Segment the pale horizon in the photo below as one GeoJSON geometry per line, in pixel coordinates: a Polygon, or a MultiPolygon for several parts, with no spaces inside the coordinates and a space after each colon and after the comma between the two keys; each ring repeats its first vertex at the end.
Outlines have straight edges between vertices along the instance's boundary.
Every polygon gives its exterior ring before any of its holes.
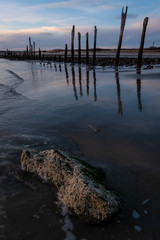
{"type": "Polygon", "coordinates": [[[65,44],[68,44],[68,48],[70,48],[70,42],[72,25],[75,25],[76,34],[75,37],[75,48],[77,48],[77,35],[80,31],[82,35],[82,48],[85,48],[85,36],[86,32],[89,32],[89,47],[93,49],[93,44],[94,26],[97,26],[97,48],[106,48],[113,49],[117,47],[119,34],[121,12],[122,8],[128,6],[128,12],[124,34],[122,48],[138,48],[140,43],[141,34],[144,18],[149,16],[149,19],[144,47],[147,48],[153,45],[159,48],[160,44],[160,30],[159,26],[160,18],[160,3],[156,0],[154,2],[133,0],[120,2],[116,0],[115,2],[101,0],[97,1],[89,0],[90,1],[78,0],[55,1],[49,0],[45,1],[39,0],[31,1],[21,0],[9,0],[1,2],[1,13],[0,36],[0,50],[25,50],[29,36],[36,44],[36,51],[39,47],[44,50],[49,50],[59,48],[64,49],[65,44]]]}

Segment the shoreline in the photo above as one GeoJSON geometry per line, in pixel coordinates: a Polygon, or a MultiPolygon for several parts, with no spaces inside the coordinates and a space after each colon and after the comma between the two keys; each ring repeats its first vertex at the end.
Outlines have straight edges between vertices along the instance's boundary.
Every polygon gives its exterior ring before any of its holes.
{"type": "MultiPolygon", "coordinates": [[[[71,50],[68,50],[66,57],[65,55],[65,51],[62,49],[56,49],[48,51],[41,51],[40,54],[37,50],[35,53],[31,53],[27,55],[26,52],[14,52],[10,51],[6,52],[3,56],[1,54],[0,58],[2,58],[12,60],[29,60],[46,61],[50,64],[52,62],[60,62],[76,64],[78,63],[79,65],[83,64],[95,66],[115,66],[116,54],[116,49],[98,49],[97,47],[95,60],[94,62],[93,55],[93,51],[91,48],[89,51],[89,60],[87,63],[86,51],[85,49],[81,49],[81,54],[79,58],[78,50],[76,48],[74,51],[74,59],[71,58],[71,50]]],[[[138,58],[138,49],[121,49],[120,57],[118,66],[137,66],[138,58]]],[[[157,49],[144,49],[142,59],[142,66],[147,65],[151,65],[160,64],[160,52],[159,48],[157,49]]]]}

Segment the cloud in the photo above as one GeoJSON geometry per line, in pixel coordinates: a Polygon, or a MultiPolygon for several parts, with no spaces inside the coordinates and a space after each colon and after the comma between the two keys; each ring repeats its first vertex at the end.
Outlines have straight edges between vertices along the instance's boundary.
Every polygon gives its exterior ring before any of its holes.
{"type": "MultiPolygon", "coordinates": [[[[59,47],[64,47],[66,42],[70,45],[70,36],[72,25],[75,24],[76,28],[76,45],[77,43],[77,31],[81,32],[82,36],[82,46],[85,47],[85,36],[86,32],[89,32],[90,46],[93,47],[93,41],[94,25],[97,25],[98,30],[97,45],[105,47],[117,47],[119,34],[121,9],[125,5],[123,0],[120,2],[116,0],[112,2],[108,0],[79,0],[59,1],[51,3],[35,4],[29,5],[23,1],[19,4],[10,0],[10,2],[1,2],[0,43],[0,48],[2,49],[15,47],[24,49],[28,41],[28,37],[31,36],[37,43],[40,47],[48,49],[59,47]],[[118,15],[119,13],[119,17],[115,17],[118,15]]],[[[138,47],[139,45],[143,23],[143,15],[138,11],[142,10],[136,6],[135,8],[133,6],[131,13],[129,7],[122,46],[138,47]]],[[[146,37],[146,46],[150,46],[153,41],[159,42],[160,34],[159,26],[160,18],[159,12],[157,9],[149,14],[149,20],[146,37]]]]}
{"type": "MultiPolygon", "coordinates": [[[[115,8],[115,5],[115,4],[111,4],[110,1],[98,0],[100,1],[88,0],[89,1],[83,0],[71,0],[69,1],[65,1],[59,2],[48,4],[44,4],[39,6],[39,8],[43,7],[44,8],[68,8],[81,10],[86,11],[109,10],[115,8]],[[105,3],[108,2],[107,4],[105,3]]],[[[116,4],[118,6],[120,5],[118,4],[116,4]]]]}

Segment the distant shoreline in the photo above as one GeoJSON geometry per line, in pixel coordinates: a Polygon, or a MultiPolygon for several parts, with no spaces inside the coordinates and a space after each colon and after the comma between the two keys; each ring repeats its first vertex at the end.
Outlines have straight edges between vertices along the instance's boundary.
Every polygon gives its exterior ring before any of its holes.
{"type": "MultiPolygon", "coordinates": [[[[65,56],[64,58],[65,53],[65,49],[54,49],[49,51],[45,50],[41,51],[41,58],[39,58],[39,52],[37,51],[35,52],[35,56],[27,56],[25,55],[25,51],[3,51],[3,55],[1,51],[0,52],[0,57],[2,58],[6,58],[12,60],[36,60],[54,62],[65,62],[65,56]]],[[[100,66],[114,66],[115,62],[116,54],[117,49],[107,49],[97,48],[96,51],[96,58],[95,65],[100,66]]],[[[121,49],[120,57],[119,62],[119,66],[130,66],[137,65],[138,51],[138,49],[134,48],[130,48],[132,49],[121,49]]],[[[152,47],[154,48],[145,48],[143,52],[142,66],[143,65],[151,65],[160,64],[160,48],[152,47]]],[[[81,53],[81,64],[86,64],[86,50],[82,48],[81,53]]],[[[89,64],[87,65],[93,65],[93,49],[89,49],[89,64]]],[[[74,63],[78,63],[78,51],[76,48],[74,51],[74,63]]],[[[71,50],[69,49],[67,53],[67,60],[66,62],[71,62],[71,50]]]]}

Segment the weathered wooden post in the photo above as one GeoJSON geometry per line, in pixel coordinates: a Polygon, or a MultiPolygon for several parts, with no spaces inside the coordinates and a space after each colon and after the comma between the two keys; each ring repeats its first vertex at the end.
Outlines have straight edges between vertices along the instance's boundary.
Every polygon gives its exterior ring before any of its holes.
{"type": "Polygon", "coordinates": [[[65,44],[65,51],[64,62],[66,63],[67,62],[67,58],[68,48],[67,44],[65,44]]]}
{"type": "Polygon", "coordinates": [[[94,30],[94,42],[93,55],[93,64],[95,67],[96,55],[96,49],[97,35],[97,28],[95,25],[94,30]]]}
{"type": "Polygon", "coordinates": [[[26,47],[26,56],[28,59],[28,44],[26,47]]]}
{"type": "Polygon", "coordinates": [[[41,49],[39,47],[39,60],[41,60],[41,49]]]}
{"type": "Polygon", "coordinates": [[[32,50],[31,37],[29,37],[29,55],[32,56],[32,50]]]}
{"type": "Polygon", "coordinates": [[[78,32],[78,64],[81,64],[81,34],[82,33],[78,32]]]}
{"type": "Polygon", "coordinates": [[[35,60],[35,42],[33,42],[33,57],[35,60]]]}
{"type": "Polygon", "coordinates": [[[87,31],[86,36],[86,63],[88,66],[89,62],[89,35],[87,31]]]}
{"type": "Polygon", "coordinates": [[[141,41],[139,50],[138,55],[137,68],[141,68],[142,61],[142,57],[143,53],[144,43],[146,31],[147,26],[149,18],[147,17],[146,17],[143,22],[143,28],[141,37],[141,41]]]}
{"type": "Polygon", "coordinates": [[[74,63],[74,40],[75,32],[75,28],[74,24],[72,29],[71,36],[71,63],[74,63]]]}
{"type": "Polygon", "coordinates": [[[125,26],[125,24],[127,16],[128,6],[126,6],[126,8],[125,12],[123,12],[124,8],[124,7],[122,8],[121,17],[121,22],[120,33],[118,46],[116,55],[115,66],[118,67],[119,62],[119,58],[121,49],[123,34],[125,26]]]}

